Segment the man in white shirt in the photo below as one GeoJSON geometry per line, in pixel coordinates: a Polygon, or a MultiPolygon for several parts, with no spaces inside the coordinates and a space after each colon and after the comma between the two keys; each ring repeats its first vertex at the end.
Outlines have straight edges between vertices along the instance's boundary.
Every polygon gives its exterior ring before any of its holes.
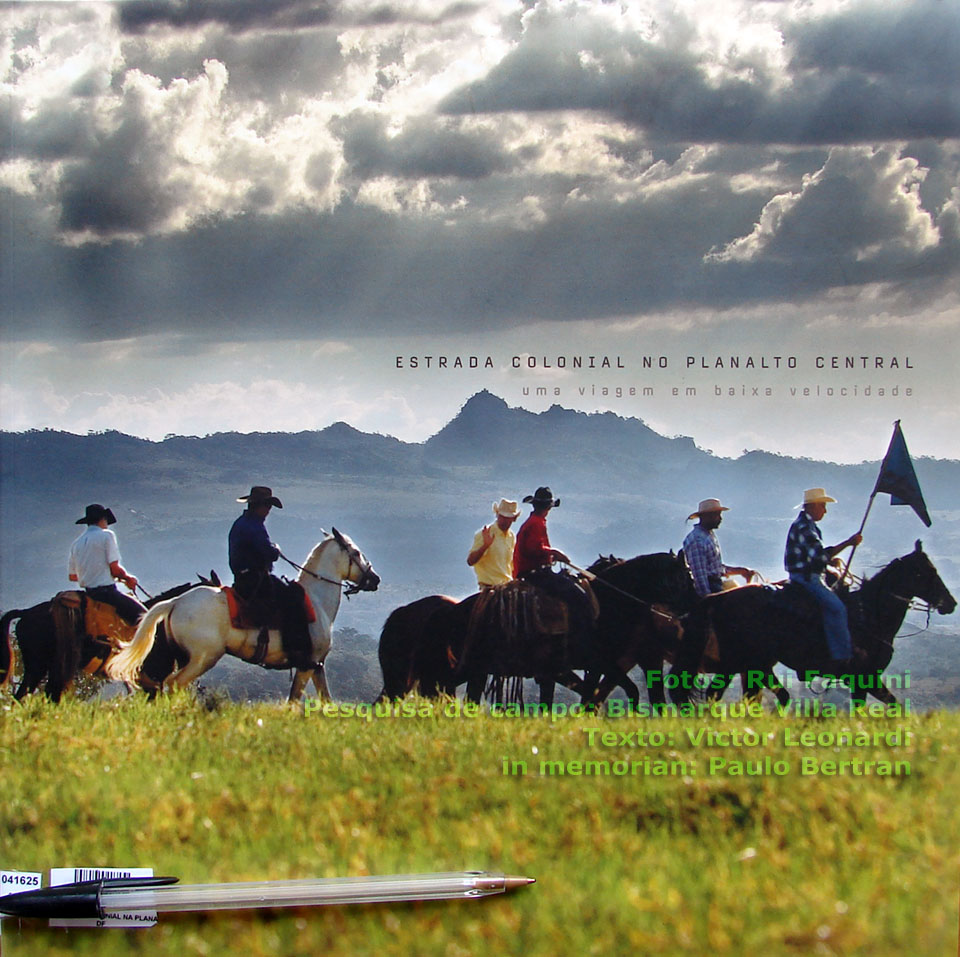
{"type": "Polygon", "coordinates": [[[123,581],[132,591],[138,583],[137,579],[126,571],[120,563],[120,552],[115,534],[107,527],[117,520],[111,510],[99,504],[90,504],[86,508],[84,517],[77,520],[75,524],[85,524],[87,529],[71,546],[68,563],[68,576],[70,581],[77,582],[92,599],[111,605],[128,622],[135,625],[147,609],[131,595],[125,595],[116,588],[115,580],[123,581]]]}
{"type": "Polygon", "coordinates": [[[513,580],[514,576],[513,558],[515,543],[515,535],[511,527],[520,513],[518,502],[504,499],[492,506],[496,518],[495,523],[485,526],[476,533],[466,563],[474,568],[481,589],[496,586],[513,580]]]}

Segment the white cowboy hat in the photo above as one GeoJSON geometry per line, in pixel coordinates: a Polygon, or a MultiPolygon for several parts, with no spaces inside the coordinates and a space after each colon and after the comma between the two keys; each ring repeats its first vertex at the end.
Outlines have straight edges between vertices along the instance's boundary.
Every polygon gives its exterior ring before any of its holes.
{"type": "Polygon", "coordinates": [[[503,498],[499,503],[493,503],[493,511],[495,515],[511,518],[519,517],[520,511],[518,502],[503,498]]]}
{"type": "Polygon", "coordinates": [[[708,498],[700,502],[697,510],[688,516],[688,521],[698,517],[704,513],[717,512],[722,512],[730,509],[722,505],[718,499],[714,498],[708,498]]]}
{"type": "Polygon", "coordinates": [[[816,504],[837,503],[836,499],[826,494],[825,489],[821,487],[805,489],[802,504],[795,507],[802,508],[809,504],[816,504]]]}

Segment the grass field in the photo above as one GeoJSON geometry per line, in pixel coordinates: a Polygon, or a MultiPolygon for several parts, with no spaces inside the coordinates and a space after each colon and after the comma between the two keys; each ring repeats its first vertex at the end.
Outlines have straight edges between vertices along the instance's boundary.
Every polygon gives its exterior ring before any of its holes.
{"type": "Polygon", "coordinates": [[[471,869],[504,870],[537,877],[535,887],[482,901],[273,912],[265,916],[167,917],[149,931],[53,931],[36,922],[3,922],[2,954],[155,955],[470,954],[955,954],[960,863],[960,715],[948,711],[902,717],[813,719],[794,716],[671,718],[448,716],[456,704],[409,703],[421,716],[370,717],[198,700],[188,692],[151,704],[139,698],[102,703],[29,701],[24,707],[0,697],[0,869],[46,871],[52,866],[147,866],[190,882],[471,869]],[[802,774],[802,760],[873,763],[868,774],[802,774]],[[868,734],[871,743],[836,737],[844,731],[868,734]],[[706,731],[739,734],[740,742],[706,737],[706,731]],[[811,744],[787,744],[804,733],[814,738],[811,744]]]}

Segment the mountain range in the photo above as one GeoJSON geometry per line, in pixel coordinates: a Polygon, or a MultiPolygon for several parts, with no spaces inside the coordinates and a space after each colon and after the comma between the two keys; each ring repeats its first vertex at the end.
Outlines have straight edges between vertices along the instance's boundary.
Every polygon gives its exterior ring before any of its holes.
{"type": "MultiPolygon", "coordinates": [[[[87,502],[100,502],[114,509],[124,563],[152,593],[212,568],[228,579],[225,535],[242,506],[235,501],[253,485],[270,485],[285,504],[267,519],[271,536],[289,557],[300,562],[331,525],[352,536],[384,579],[379,592],[344,602],[337,624],[376,637],[389,610],[423,595],[441,592],[460,597],[474,591],[475,577],[464,561],[475,530],[493,518],[492,503],[503,497],[519,499],[546,484],[562,502],[549,516],[551,540],[578,564],[587,565],[600,554],[632,555],[678,548],[690,526],[687,517],[705,497],[717,497],[730,507],[719,533],[726,561],[755,567],[770,579],[781,578],[783,539],[806,487],[823,486],[838,500],[822,524],[825,542],[840,541],[858,528],[879,470],[879,460],[848,466],[751,450],[736,458],[719,458],[687,438],[661,436],[638,419],[552,407],[540,414],[512,407],[485,390],[471,397],[443,429],[423,443],[406,443],[392,437],[361,432],[342,421],[317,432],[220,433],[202,437],[170,436],[158,443],[112,431],[79,435],[50,430],[0,434],[0,607],[25,607],[66,587],[66,555],[87,502]]],[[[954,505],[960,462],[920,458],[913,462],[934,523],[927,530],[908,507],[889,508],[885,494],[877,497],[853,569],[866,575],[922,540],[946,583],[955,593],[960,585],[960,512],[954,505]]]]}

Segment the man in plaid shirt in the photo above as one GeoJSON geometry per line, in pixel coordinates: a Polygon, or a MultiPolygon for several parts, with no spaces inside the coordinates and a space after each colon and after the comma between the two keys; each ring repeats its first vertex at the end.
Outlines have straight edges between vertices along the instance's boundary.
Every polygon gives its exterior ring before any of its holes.
{"type": "Polygon", "coordinates": [[[723,563],[720,547],[715,531],[721,524],[723,512],[728,510],[718,499],[710,498],[700,502],[697,511],[688,516],[688,520],[700,519],[683,541],[683,552],[694,581],[695,590],[700,597],[724,590],[724,575],[740,575],[748,582],[756,573],[753,569],[737,566],[728,566],[723,563]]]}
{"type": "Polygon", "coordinates": [[[784,563],[791,582],[797,583],[815,598],[821,608],[828,649],[836,664],[848,662],[853,653],[845,606],[838,596],[826,586],[823,576],[825,569],[843,549],[861,543],[862,537],[858,532],[838,545],[823,547],[820,529],[816,523],[825,516],[827,503],[835,503],[836,499],[828,496],[823,488],[806,489],[800,513],[789,529],[785,548],[784,563]]]}

